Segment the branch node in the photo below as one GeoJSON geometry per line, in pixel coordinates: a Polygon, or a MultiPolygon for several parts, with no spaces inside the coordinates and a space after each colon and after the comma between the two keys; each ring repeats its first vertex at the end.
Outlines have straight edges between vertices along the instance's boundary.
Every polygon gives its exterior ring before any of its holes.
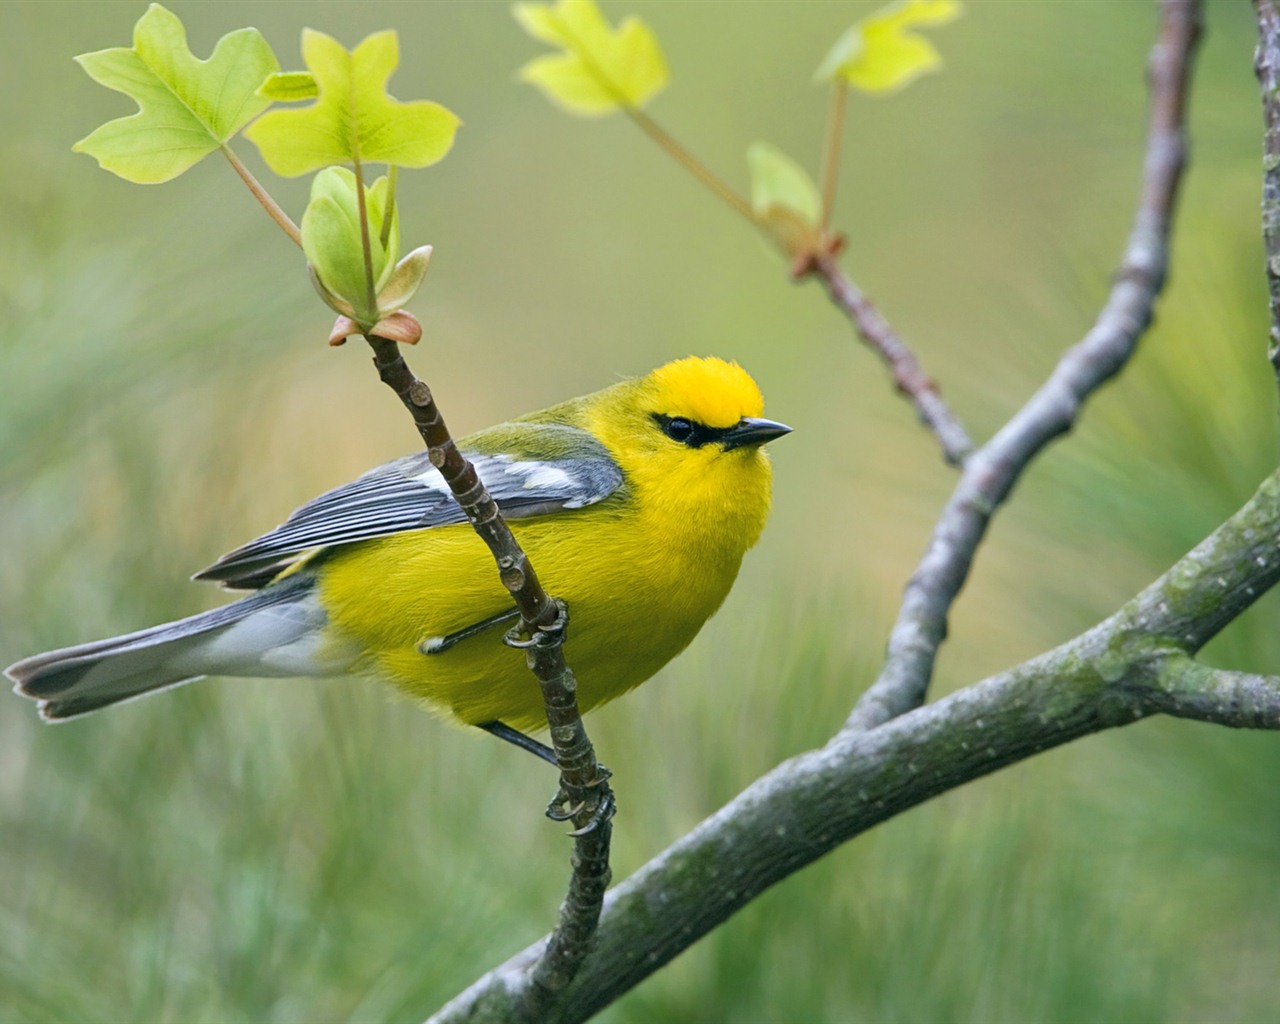
{"type": "Polygon", "coordinates": [[[408,397],[411,403],[420,408],[424,408],[432,404],[433,400],[432,394],[429,388],[424,382],[419,379],[415,379],[409,388],[408,397]]]}

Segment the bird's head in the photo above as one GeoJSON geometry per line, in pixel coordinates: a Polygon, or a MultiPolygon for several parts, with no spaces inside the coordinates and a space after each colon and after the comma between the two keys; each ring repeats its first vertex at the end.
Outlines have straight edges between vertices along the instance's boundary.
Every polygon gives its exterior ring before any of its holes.
{"type": "Polygon", "coordinates": [[[791,431],[789,427],[761,417],[764,402],[755,381],[738,364],[715,358],[689,357],[668,363],[645,376],[600,393],[605,398],[593,411],[593,430],[614,453],[636,493],[647,504],[665,504],[673,515],[704,519],[743,516],[762,525],[768,510],[771,473],[768,460],[761,446],[791,431]]]}

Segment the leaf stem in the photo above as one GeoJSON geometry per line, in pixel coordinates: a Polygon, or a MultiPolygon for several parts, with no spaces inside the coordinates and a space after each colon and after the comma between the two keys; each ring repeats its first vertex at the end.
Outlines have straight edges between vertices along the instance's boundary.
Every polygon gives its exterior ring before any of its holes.
{"type": "Polygon", "coordinates": [[[624,91],[594,60],[590,49],[561,18],[557,18],[558,28],[568,40],[572,48],[582,60],[588,71],[631,119],[638,126],[665,151],[704,185],[739,213],[755,224],[759,222],[750,204],[731,187],[692,154],[652,119],[631,102],[624,91]]]}
{"type": "Polygon", "coordinates": [[[363,261],[365,274],[366,304],[366,313],[376,318],[376,296],[374,288],[372,261],[372,253],[367,205],[361,163],[357,157],[353,161],[360,226],[363,261]]]}
{"type": "Polygon", "coordinates": [[[388,180],[387,201],[380,236],[380,243],[385,253],[389,244],[393,219],[395,215],[396,189],[398,177],[398,165],[388,164],[388,171],[387,176],[388,180]]]}
{"type": "Polygon", "coordinates": [[[623,104],[623,109],[632,120],[638,126],[666,152],[705,186],[740,214],[755,224],[759,222],[749,202],[693,155],[652,119],[637,108],[623,104]]]}
{"type": "Polygon", "coordinates": [[[821,230],[825,233],[830,226],[835,200],[843,134],[844,117],[848,88],[841,80],[832,80],[821,169],[821,185],[822,205],[821,230]]]}
{"type": "Polygon", "coordinates": [[[267,213],[296,245],[301,246],[301,236],[299,228],[267,192],[245,165],[227,145],[223,144],[220,148],[223,154],[248,188],[267,213]]]}

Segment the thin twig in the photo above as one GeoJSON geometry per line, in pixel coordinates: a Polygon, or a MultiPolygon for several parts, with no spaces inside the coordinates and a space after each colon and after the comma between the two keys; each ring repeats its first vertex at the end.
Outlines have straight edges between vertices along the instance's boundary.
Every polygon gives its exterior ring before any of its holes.
{"type": "Polygon", "coordinates": [[[833,254],[815,256],[806,266],[805,273],[817,277],[824,285],[832,302],[844,312],[863,341],[879,354],[890,370],[896,389],[911,401],[920,419],[937,437],[945,459],[949,465],[962,465],[974,446],[965,428],[946,403],[933,379],[926,373],[916,357],[882,314],[840,268],[833,254]]]}
{"type": "MultiPolygon", "coordinates": [[[[937,386],[887,320],[840,269],[832,253],[813,254],[801,262],[796,278],[811,274],[823,282],[832,301],[845,313],[863,340],[880,355],[890,369],[897,389],[910,399],[923,423],[937,436],[948,464],[960,465],[974,446],[962,424],[945,402],[937,386]]],[[[622,106],[626,113],[647,135],[700,182],[742,216],[758,225],[762,222],[749,203],[658,124],[637,108],[622,106]]],[[[845,87],[836,83],[828,134],[824,159],[824,231],[833,205],[845,87]]]]}
{"type": "Polygon", "coordinates": [[[835,201],[844,125],[844,114],[849,87],[842,78],[836,77],[831,83],[827,121],[822,155],[821,182],[822,210],[820,228],[822,233],[826,233],[831,224],[835,201]]]}
{"type": "Polygon", "coordinates": [[[1259,29],[1259,40],[1256,51],[1255,70],[1260,85],[1264,122],[1263,151],[1262,227],[1267,260],[1265,266],[1270,295],[1271,318],[1269,356],[1277,376],[1280,381],[1280,0],[1254,0],[1259,29]]]}
{"type": "Polygon", "coordinates": [[[387,171],[388,186],[387,191],[387,199],[383,222],[380,235],[380,244],[384,251],[388,249],[396,212],[398,173],[398,165],[390,164],[387,171]]]}
{"type": "Polygon", "coordinates": [[[353,160],[353,166],[362,252],[365,292],[365,314],[376,319],[376,299],[372,261],[372,248],[369,227],[368,205],[365,191],[361,161],[358,157],[353,160]]]}
{"type": "Polygon", "coordinates": [[[367,337],[381,379],[402,399],[427,447],[430,461],[439,471],[474,528],[494,556],[502,581],[520,610],[527,661],[542,688],[552,743],[561,771],[561,792],[556,801],[568,805],[576,829],[570,886],[555,930],[532,974],[524,996],[524,1015],[537,1019],[569,983],[590,950],[610,876],[609,857],[613,795],[583,725],[576,700],[576,682],[562,655],[567,612],[547,593],[473,466],[457,448],[426,384],[412,373],[395,342],[373,335],[367,337]]]}
{"type": "Polygon", "coordinates": [[[1163,0],[1159,33],[1149,61],[1151,108],[1143,184],[1134,226],[1107,302],[1087,336],[1064,354],[1048,380],[990,441],[972,455],[935,528],[930,545],[907,586],[880,675],[855,707],[845,728],[870,729],[919,705],[925,698],[951,606],[964,583],[989,522],[1029,463],[1050,441],[1071,429],[1086,399],[1125,365],[1153,316],[1154,303],[1163,286],[1168,262],[1169,237],[1178,189],[1186,159],[1185,126],[1187,91],[1195,44],[1200,32],[1200,0],[1163,0]]]}
{"type": "MultiPolygon", "coordinates": [[[[948,464],[960,465],[974,446],[965,429],[943,399],[934,381],[925,373],[918,360],[886,320],[837,265],[831,251],[811,254],[800,262],[795,278],[811,274],[822,279],[833,302],[845,312],[864,341],[881,355],[890,368],[896,388],[911,400],[920,418],[937,436],[948,464]]],[[[763,223],[750,203],[654,120],[627,101],[619,89],[584,57],[602,84],[613,93],[623,111],[656,144],[727,205],[758,227],[763,223]]],[[[839,81],[833,87],[823,154],[821,235],[826,237],[835,197],[845,100],[847,87],[839,81]]]]}

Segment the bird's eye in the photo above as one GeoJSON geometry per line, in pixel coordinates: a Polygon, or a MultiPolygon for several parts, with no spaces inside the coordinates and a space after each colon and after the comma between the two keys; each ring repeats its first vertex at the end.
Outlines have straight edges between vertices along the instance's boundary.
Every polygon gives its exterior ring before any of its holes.
{"type": "Polygon", "coordinates": [[[654,413],[653,418],[661,431],[672,440],[695,450],[718,440],[725,434],[724,430],[710,428],[699,422],[683,417],[654,413]]]}
{"type": "Polygon", "coordinates": [[[674,441],[681,443],[687,442],[694,433],[694,426],[689,420],[679,417],[673,417],[663,421],[662,426],[663,432],[674,441]]]}

